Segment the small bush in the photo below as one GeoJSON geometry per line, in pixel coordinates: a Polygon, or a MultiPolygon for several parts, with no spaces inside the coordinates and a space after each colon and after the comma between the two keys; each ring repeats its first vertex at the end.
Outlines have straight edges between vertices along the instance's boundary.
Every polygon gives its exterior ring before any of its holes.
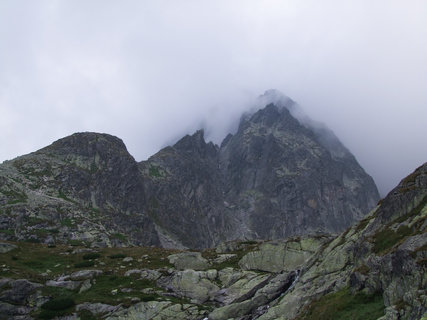
{"type": "Polygon", "coordinates": [[[25,242],[32,243],[39,243],[41,242],[40,239],[34,238],[29,238],[25,240],[25,242]]]}
{"type": "Polygon", "coordinates": [[[248,245],[256,245],[258,242],[254,240],[249,240],[241,242],[241,244],[248,245]]]}
{"type": "Polygon", "coordinates": [[[142,303],[143,302],[147,302],[152,301],[157,299],[158,297],[157,295],[149,294],[145,295],[141,298],[142,303]]]}
{"type": "Polygon", "coordinates": [[[96,259],[100,257],[101,255],[98,253],[90,253],[83,255],[83,259],[86,260],[96,259]]]}
{"type": "Polygon", "coordinates": [[[55,298],[49,301],[48,301],[41,306],[41,308],[45,310],[58,311],[64,310],[72,307],[76,304],[72,298],[64,297],[62,298],[55,298]]]}
{"type": "Polygon", "coordinates": [[[95,265],[94,261],[90,261],[91,260],[87,261],[83,261],[75,264],[74,267],[77,268],[82,268],[91,267],[95,265]]]}
{"type": "Polygon", "coordinates": [[[69,240],[69,245],[74,246],[82,246],[84,245],[83,241],[79,240],[69,240]]]}
{"type": "Polygon", "coordinates": [[[124,235],[120,233],[116,233],[112,235],[112,237],[119,240],[124,242],[127,241],[127,237],[124,235]]]}
{"type": "Polygon", "coordinates": [[[117,253],[119,254],[114,254],[109,256],[110,259],[122,259],[126,257],[126,255],[121,253],[117,253]]]}

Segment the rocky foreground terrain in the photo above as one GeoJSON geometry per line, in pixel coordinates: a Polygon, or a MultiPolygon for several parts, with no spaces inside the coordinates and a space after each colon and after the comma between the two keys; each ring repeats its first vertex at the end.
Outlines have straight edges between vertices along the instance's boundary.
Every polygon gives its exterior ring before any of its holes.
{"type": "MultiPolygon", "coordinates": [[[[147,247],[95,248],[78,243],[62,244],[43,244],[27,242],[1,242],[0,247],[0,319],[7,319],[171,319],[239,320],[248,319],[270,320],[275,319],[427,319],[426,267],[427,255],[426,219],[427,213],[427,162],[407,177],[363,219],[337,236],[322,235],[295,237],[280,241],[240,241],[225,242],[213,249],[193,251],[147,247]]],[[[64,203],[73,202],[64,196],[64,203]]]]}
{"type": "Polygon", "coordinates": [[[371,177],[365,173],[354,157],[341,143],[329,129],[299,114],[297,105],[290,99],[274,92],[268,92],[262,98],[261,109],[243,116],[237,132],[226,137],[220,146],[205,142],[203,130],[184,137],[175,144],[161,150],[146,161],[136,162],[120,139],[107,134],[91,133],[79,133],[63,138],[36,152],[0,164],[0,239],[12,241],[30,241],[48,244],[77,244],[98,247],[141,245],[153,245],[168,248],[194,248],[199,249],[213,247],[224,241],[278,239],[309,234],[339,233],[364,217],[376,204],[379,199],[378,191],[371,177]]]}

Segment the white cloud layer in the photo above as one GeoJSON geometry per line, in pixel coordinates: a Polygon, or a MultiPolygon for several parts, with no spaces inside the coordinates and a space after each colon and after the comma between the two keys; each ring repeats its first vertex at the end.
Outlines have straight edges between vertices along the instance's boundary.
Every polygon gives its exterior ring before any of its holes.
{"type": "Polygon", "coordinates": [[[235,124],[240,114],[259,95],[269,88],[279,89],[299,103],[313,119],[325,122],[357,157],[362,165],[374,178],[383,194],[390,190],[403,177],[427,159],[427,2],[423,0],[283,1],[265,0],[208,1],[198,0],[115,1],[59,0],[2,0],[0,7],[0,161],[36,150],[66,135],[79,131],[96,131],[110,133],[121,137],[137,160],[142,160],[179,137],[203,126],[207,129],[208,137],[218,143],[235,124]]]}

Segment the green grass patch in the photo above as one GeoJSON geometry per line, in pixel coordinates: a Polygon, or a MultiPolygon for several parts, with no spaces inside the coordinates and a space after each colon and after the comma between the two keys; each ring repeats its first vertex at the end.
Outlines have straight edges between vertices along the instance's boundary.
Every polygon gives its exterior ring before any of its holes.
{"type": "Polygon", "coordinates": [[[68,243],[69,245],[74,246],[83,246],[85,245],[83,241],[81,240],[69,240],[68,243]]]}
{"type": "Polygon", "coordinates": [[[67,197],[67,195],[61,190],[60,189],[57,195],[57,197],[64,200],[69,202],[76,203],[75,201],[67,197]]]}
{"type": "Polygon", "coordinates": [[[381,294],[367,295],[363,293],[351,294],[348,287],[337,292],[328,294],[316,301],[314,301],[307,307],[305,309],[297,319],[300,320],[304,319],[309,320],[339,320],[343,319],[350,320],[375,320],[384,315],[384,302],[381,294]]]}
{"type": "Polygon", "coordinates": [[[361,220],[356,227],[356,232],[360,232],[360,231],[364,230],[369,223],[373,217],[372,216],[368,216],[370,217],[367,217],[361,220]]]}
{"type": "Polygon", "coordinates": [[[42,219],[37,217],[27,217],[27,219],[26,219],[28,224],[32,226],[37,225],[46,221],[42,219]]]}
{"type": "Polygon", "coordinates": [[[162,175],[159,169],[159,167],[155,166],[150,166],[149,169],[149,175],[152,177],[162,177],[162,175]]]}
{"type": "Polygon", "coordinates": [[[412,234],[412,229],[407,226],[400,226],[397,231],[394,231],[388,227],[384,228],[383,230],[376,233],[373,238],[374,244],[373,251],[377,254],[381,253],[385,253],[395,245],[408,236],[412,234]]]}
{"type": "MultiPolygon", "coordinates": [[[[151,295],[141,293],[142,289],[155,287],[155,283],[148,280],[140,280],[129,277],[114,275],[102,275],[96,278],[96,283],[87,291],[76,295],[75,298],[78,303],[87,302],[100,302],[110,304],[116,304],[131,297],[139,297],[141,300],[146,297],[151,295]],[[130,292],[121,292],[120,288],[129,288],[133,290],[130,292]],[[113,295],[112,291],[117,289],[117,293],[113,295]]],[[[158,297],[157,294],[154,299],[158,297]]]]}
{"type": "Polygon", "coordinates": [[[71,227],[73,226],[73,222],[70,220],[72,219],[66,218],[60,221],[62,227],[63,226],[71,227]]]}
{"type": "Polygon", "coordinates": [[[48,233],[49,232],[45,229],[37,229],[36,231],[35,229],[35,234],[39,237],[46,237],[48,233]]]}
{"type": "Polygon", "coordinates": [[[121,241],[125,242],[127,241],[127,237],[124,235],[120,233],[116,233],[112,235],[112,237],[121,241]]]}
{"type": "Polygon", "coordinates": [[[4,230],[0,230],[0,234],[1,233],[8,235],[12,235],[16,234],[14,232],[14,230],[6,229],[4,230]]]}
{"type": "Polygon", "coordinates": [[[0,190],[1,194],[2,193],[10,199],[7,200],[7,204],[14,204],[26,202],[28,198],[25,192],[21,191],[11,190],[0,190]]]}

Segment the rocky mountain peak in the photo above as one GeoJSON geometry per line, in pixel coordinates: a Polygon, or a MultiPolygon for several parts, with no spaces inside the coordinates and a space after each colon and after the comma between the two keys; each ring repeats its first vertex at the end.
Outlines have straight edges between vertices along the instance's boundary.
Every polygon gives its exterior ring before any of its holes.
{"type": "Polygon", "coordinates": [[[263,95],[259,96],[256,102],[257,106],[260,107],[267,106],[265,105],[273,104],[279,107],[284,107],[289,110],[296,104],[293,100],[280,91],[276,89],[270,89],[265,91],[263,95]]]}
{"type": "Polygon", "coordinates": [[[185,152],[189,152],[193,153],[195,152],[201,156],[215,156],[217,152],[217,148],[215,146],[212,142],[206,143],[204,136],[204,131],[205,130],[201,129],[197,131],[192,135],[186,135],[176,143],[173,147],[177,150],[185,152]]]}
{"type": "Polygon", "coordinates": [[[95,156],[96,154],[107,157],[114,153],[126,154],[127,152],[126,146],[120,138],[105,133],[85,132],[79,132],[81,133],[76,133],[53,142],[51,145],[38,151],[42,153],[52,153],[60,155],[75,155],[89,157],[95,156]]]}
{"type": "Polygon", "coordinates": [[[297,119],[293,117],[289,111],[286,106],[273,103],[270,103],[264,107],[265,108],[260,109],[250,116],[243,119],[240,125],[239,130],[246,130],[251,127],[255,127],[261,133],[271,132],[275,129],[285,130],[289,131],[293,131],[297,130],[301,126],[297,119]]]}

